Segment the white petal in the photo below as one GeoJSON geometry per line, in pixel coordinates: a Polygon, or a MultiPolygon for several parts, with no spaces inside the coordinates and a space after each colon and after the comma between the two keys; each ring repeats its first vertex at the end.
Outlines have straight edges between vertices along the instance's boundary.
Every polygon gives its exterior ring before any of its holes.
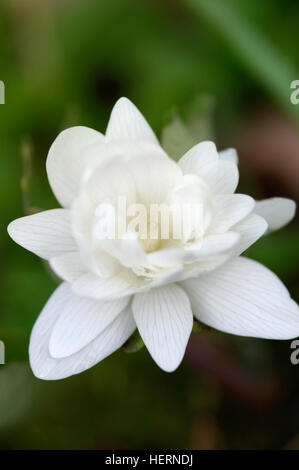
{"type": "Polygon", "coordinates": [[[182,360],[185,352],[186,347],[193,325],[193,318],[188,297],[181,288],[173,284],[153,289],[146,293],[136,294],[133,299],[132,308],[134,317],[141,336],[151,355],[158,365],[164,370],[170,372],[176,369],[182,360]]]}
{"type": "Polygon", "coordinates": [[[137,233],[126,232],[121,239],[117,239],[113,240],[112,239],[102,240],[101,247],[120,262],[120,264],[126,267],[144,266],[148,264],[147,259],[147,255],[141,243],[137,233]]]}
{"type": "Polygon", "coordinates": [[[216,147],[214,143],[210,141],[201,142],[193,147],[185,154],[181,158],[178,163],[182,170],[184,174],[198,174],[198,173],[202,167],[210,163],[214,162],[218,160],[218,155],[216,147]]]}
{"type": "Polygon", "coordinates": [[[97,204],[108,201],[112,203],[116,203],[119,196],[126,198],[128,205],[136,201],[136,195],[135,182],[129,171],[128,164],[122,157],[126,151],[126,147],[122,147],[119,155],[115,155],[112,151],[110,155],[111,144],[106,145],[101,145],[101,149],[106,150],[105,158],[103,158],[103,163],[97,166],[86,173],[82,187],[82,193],[84,197],[88,196],[89,200],[94,204],[97,204]]]}
{"type": "Polygon", "coordinates": [[[262,236],[266,231],[268,226],[266,221],[260,216],[253,214],[251,214],[246,218],[231,228],[240,234],[240,240],[236,247],[234,253],[236,257],[246,250],[262,236]]]}
{"type": "Polygon", "coordinates": [[[143,140],[152,142],[156,144],[159,144],[157,139],[151,128],[143,116],[133,103],[128,99],[122,96],[116,103],[112,110],[106,132],[106,136],[111,139],[138,140],[143,140]]]}
{"type": "Polygon", "coordinates": [[[50,355],[55,358],[61,358],[69,356],[79,351],[86,346],[100,334],[127,306],[130,298],[129,297],[105,302],[93,300],[72,296],[70,300],[66,302],[62,311],[54,326],[50,337],[49,346],[50,355]]]}
{"type": "Polygon", "coordinates": [[[109,300],[115,297],[124,297],[136,292],[139,288],[143,286],[143,282],[137,278],[131,270],[124,268],[120,268],[117,274],[107,278],[102,278],[92,273],[85,274],[78,278],[72,285],[72,289],[74,293],[80,296],[95,299],[109,300]]]}
{"type": "Polygon", "coordinates": [[[234,193],[238,184],[239,178],[239,174],[238,169],[236,165],[230,161],[224,160],[219,159],[219,160],[211,163],[202,167],[197,173],[210,187],[213,192],[217,194],[229,194],[234,193]]]}
{"type": "Polygon", "coordinates": [[[131,161],[129,169],[134,178],[137,191],[139,196],[138,201],[145,204],[163,203],[173,187],[181,183],[183,176],[181,169],[175,162],[165,155],[161,154],[156,156],[153,154],[151,158],[137,158],[131,161]]]}
{"type": "Polygon", "coordinates": [[[182,183],[174,187],[169,195],[167,202],[169,204],[171,220],[172,220],[173,233],[176,239],[179,238],[185,243],[193,239],[201,236],[205,233],[211,222],[213,205],[213,196],[206,185],[201,178],[194,174],[188,174],[183,176],[182,183]]]}
{"type": "Polygon", "coordinates": [[[140,289],[138,292],[147,291],[151,288],[161,287],[162,286],[174,283],[181,279],[184,272],[184,266],[182,265],[176,265],[170,268],[166,268],[159,272],[159,274],[153,277],[149,287],[146,286],[140,289]]]}
{"type": "Polygon", "coordinates": [[[66,358],[60,359],[56,359],[50,356],[49,351],[49,340],[54,326],[66,303],[70,301],[74,295],[71,291],[69,284],[63,282],[56,290],[47,303],[37,320],[32,331],[30,341],[29,354],[31,366],[34,373],[37,377],[46,380],[55,380],[65,378],[83,371],[93,366],[112,353],[121,346],[131,335],[136,327],[132,314],[129,307],[122,313],[95,339],[85,347],[78,352],[66,358]]]}
{"type": "Polygon", "coordinates": [[[224,150],[219,152],[219,158],[222,159],[227,160],[232,162],[236,165],[238,165],[238,155],[236,149],[232,148],[227,148],[229,149],[224,149],[224,150]]]}
{"type": "Polygon", "coordinates": [[[205,324],[225,332],[243,336],[279,339],[289,339],[299,335],[299,311],[298,306],[290,297],[288,291],[275,274],[257,262],[245,258],[239,257],[227,263],[217,270],[205,276],[183,282],[182,286],[189,295],[194,315],[205,324]]]}
{"type": "Polygon", "coordinates": [[[219,159],[215,143],[208,141],[196,145],[183,156],[178,163],[182,169],[184,174],[191,173],[198,175],[208,184],[215,193],[223,194],[228,193],[233,193],[237,187],[239,176],[238,170],[236,165],[231,158],[224,158],[221,154],[219,159]]]}
{"type": "Polygon", "coordinates": [[[100,133],[94,130],[84,127],[77,126],[67,129],[60,133],[52,145],[49,151],[46,164],[49,181],[55,195],[60,204],[65,207],[69,207],[76,196],[78,192],[79,184],[87,164],[86,152],[83,157],[83,149],[89,145],[99,142],[104,141],[104,136],[100,133]]]}
{"type": "Polygon", "coordinates": [[[225,252],[219,253],[215,256],[207,257],[202,257],[196,262],[184,265],[184,271],[179,279],[177,279],[173,282],[182,281],[191,278],[196,278],[200,275],[204,275],[218,268],[230,259],[231,259],[232,255],[231,251],[223,251],[225,252]]]}
{"type": "Polygon", "coordinates": [[[230,229],[234,225],[239,222],[247,216],[253,209],[255,205],[254,199],[249,196],[241,194],[223,194],[215,197],[214,201],[215,207],[213,216],[213,220],[208,230],[212,232],[224,232],[230,229]]]}
{"type": "Polygon", "coordinates": [[[8,232],[10,236],[15,242],[32,252],[45,259],[51,258],[67,252],[76,251],[77,247],[75,242],[71,234],[70,214],[68,210],[62,209],[53,209],[17,219],[10,223],[8,227],[8,232]]]}
{"type": "Polygon", "coordinates": [[[102,278],[109,278],[114,275],[118,271],[119,267],[119,262],[107,253],[103,251],[95,250],[97,251],[91,251],[86,253],[85,257],[85,261],[89,263],[90,271],[102,278]]]}
{"type": "Polygon", "coordinates": [[[295,214],[296,208],[296,204],[293,200],[286,198],[275,197],[259,201],[256,201],[256,205],[254,211],[257,214],[263,217],[267,221],[268,225],[268,230],[271,231],[276,230],[284,226],[290,222],[293,218],[295,214]]]}
{"type": "Polygon", "coordinates": [[[73,282],[79,277],[87,272],[88,269],[84,262],[83,262],[81,254],[78,252],[70,252],[50,259],[50,265],[53,270],[60,278],[69,282],[73,282]]]}

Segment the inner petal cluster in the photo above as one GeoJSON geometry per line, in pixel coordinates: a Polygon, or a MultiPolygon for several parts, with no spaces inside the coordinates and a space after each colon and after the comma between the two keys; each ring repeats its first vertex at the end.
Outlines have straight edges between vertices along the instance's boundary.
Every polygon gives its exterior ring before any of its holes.
{"type": "Polygon", "coordinates": [[[88,148],[91,164],[83,175],[79,194],[72,207],[72,228],[79,246],[92,271],[102,277],[117,272],[121,268],[129,270],[142,282],[167,282],[195,275],[201,268],[208,269],[208,264],[215,267],[215,255],[221,261],[220,253],[229,251],[239,236],[233,233],[222,240],[220,236],[228,231],[229,226],[222,228],[217,225],[219,201],[209,182],[200,174],[184,173],[183,169],[169,158],[160,147],[141,142],[133,147],[114,143],[88,148]],[[215,234],[219,234],[218,248],[211,238],[215,234]],[[106,154],[100,162],[97,153],[106,150],[106,154]]]}

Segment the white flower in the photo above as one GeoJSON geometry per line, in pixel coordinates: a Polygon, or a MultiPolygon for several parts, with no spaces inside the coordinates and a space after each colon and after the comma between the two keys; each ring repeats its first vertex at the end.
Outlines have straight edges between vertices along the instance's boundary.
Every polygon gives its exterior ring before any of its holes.
{"type": "Polygon", "coordinates": [[[193,326],[193,315],[202,322],[214,328],[237,335],[281,339],[293,338],[299,335],[299,308],[277,276],[260,264],[239,255],[267,231],[281,227],[291,220],[295,211],[295,203],[289,199],[277,198],[256,202],[249,196],[235,193],[238,182],[237,154],[233,149],[218,153],[213,142],[202,142],[192,148],[176,163],[166,155],[143,116],[128,99],[121,98],[113,109],[105,136],[86,127],[76,127],[63,131],[57,138],[50,149],[47,161],[47,172],[52,189],[63,209],[54,209],[15,220],[8,227],[9,234],[19,244],[48,261],[53,269],[64,281],[52,295],[36,322],[30,340],[30,361],[35,376],[48,380],[64,378],[88,369],[115,351],[129,338],[137,327],[153,359],[165,371],[174,371],[181,362],[193,326]],[[179,240],[143,240],[129,232],[114,240],[100,240],[95,233],[95,214],[102,202],[115,204],[118,196],[125,196],[130,203],[141,203],[147,207],[154,203],[175,203],[179,205],[196,201],[203,207],[201,234],[196,236],[191,223],[188,234],[179,240]]]}

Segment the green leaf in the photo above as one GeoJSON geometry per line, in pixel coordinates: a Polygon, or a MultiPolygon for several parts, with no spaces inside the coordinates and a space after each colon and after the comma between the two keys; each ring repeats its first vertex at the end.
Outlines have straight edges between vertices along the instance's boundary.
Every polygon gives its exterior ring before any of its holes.
{"type": "Polygon", "coordinates": [[[215,140],[213,117],[216,101],[214,96],[205,94],[195,95],[195,98],[191,101],[187,107],[186,118],[186,125],[188,129],[192,134],[197,143],[201,141],[208,140],[215,140]]]}

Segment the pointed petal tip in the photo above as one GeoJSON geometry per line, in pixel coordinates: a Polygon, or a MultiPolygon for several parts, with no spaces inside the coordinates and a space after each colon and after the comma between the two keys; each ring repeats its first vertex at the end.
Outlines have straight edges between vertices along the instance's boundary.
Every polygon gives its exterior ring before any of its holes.
{"type": "Polygon", "coordinates": [[[70,225],[70,216],[69,211],[62,209],[53,209],[18,218],[14,220],[8,225],[7,230],[10,237],[19,245],[44,259],[48,259],[66,252],[76,250],[76,244],[71,234],[70,225]]]}
{"type": "Polygon", "coordinates": [[[160,363],[155,359],[154,360],[158,367],[163,371],[167,373],[172,373],[176,371],[179,367],[181,364],[183,360],[183,358],[178,362],[177,362],[173,365],[168,364],[160,363]]]}
{"type": "Polygon", "coordinates": [[[134,106],[135,106],[132,101],[128,98],[124,96],[122,96],[116,101],[115,105],[120,104],[130,104],[134,106]]]}
{"type": "Polygon", "coordinates": [[[169,284],[166,286],[156,288],[142,294],[136,294],[133,299],[132,306],[133,315],[138,329],[143,340],[150,354],[159,367],[166,372],[174,372],[182,362],[193,326],[193,317],[189,299],[185,291],[180,287],[175,284],[169,284]]]}

